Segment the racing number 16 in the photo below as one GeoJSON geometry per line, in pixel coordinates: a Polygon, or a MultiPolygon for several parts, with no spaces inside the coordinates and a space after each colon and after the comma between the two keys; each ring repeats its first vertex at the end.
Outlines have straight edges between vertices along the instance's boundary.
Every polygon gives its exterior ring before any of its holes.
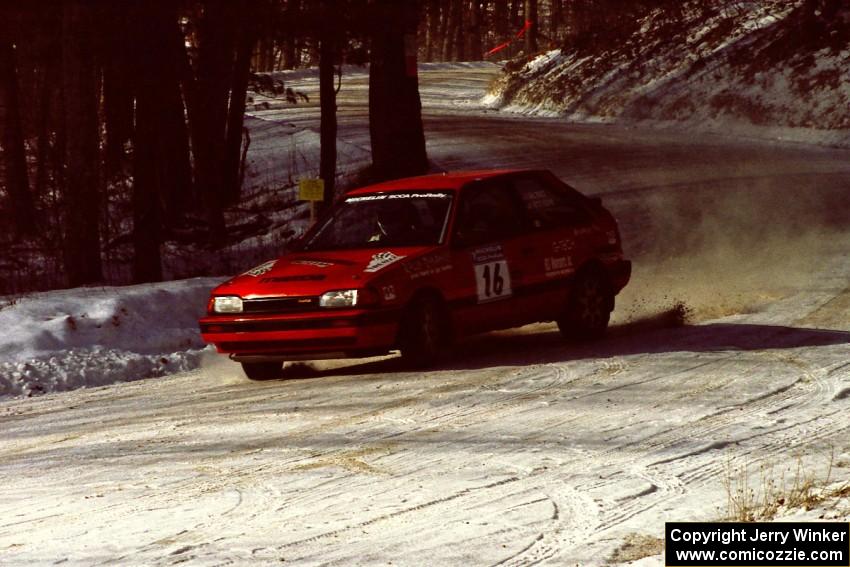
{"type": "Polygon", "coordinates": [[[502,260],[483,264],[475,265],[475,271],[477,287],[478,301],[483,302],[509,297],[512,294],[510,276],[506,260],[502,260]]]}

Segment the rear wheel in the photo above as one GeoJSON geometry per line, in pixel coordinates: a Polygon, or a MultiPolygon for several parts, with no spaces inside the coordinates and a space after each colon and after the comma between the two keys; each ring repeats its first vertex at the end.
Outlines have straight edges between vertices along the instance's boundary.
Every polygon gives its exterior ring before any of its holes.
{"type": "Polygon", "coordinates": [[[283,366],[282,362],[242,362],[241,364],[244,372],[249,379],[254,380],[271,380],[280,378],[282,375],[282,370],[283,366]]]}
{"type": "Polygon", "coordinates": [[[400,331],[399,344],[403,360],[411,366],[421,368],[433,365],[444,355],[448,348],[450,341],[450,332],[448,319],[443,302],[436,298],[426,297],[414,301],[410,306],[402,322],[400,331]]]}
{"type": "Polygon", "coordinates": [[[602,271],[598,269],[589,269],[578,274],[571,287],[566,310],[563,316],[556,321],[562,335],[572,339],[585,340],[600,338],[605,334],[610,318],[610,314],[613,307],[614,299],[607,279],[602,271]]]}

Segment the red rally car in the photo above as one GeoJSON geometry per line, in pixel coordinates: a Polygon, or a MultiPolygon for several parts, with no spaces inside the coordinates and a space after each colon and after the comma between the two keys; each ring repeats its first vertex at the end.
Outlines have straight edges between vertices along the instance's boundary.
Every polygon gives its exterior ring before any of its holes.
{"type": "Polygon", "coordinates": [[[632,262],[624,259],[617,223],[598,198],[587,198],[547,171],[505,170],[439,174],[392,181],[352,191],[296,243],[293,251],[233,278],[212,290],[207,316],[199,321],[203,339],[241,364],[250,379],[270,379],[281,375],[282,361],[373,356],[397,349],[410,364],[422,366],[436,359],[457,337],[541,321],[556,321],[564,336],[592,339],[605,333],[616,294],[629,282],[632,262]]]}

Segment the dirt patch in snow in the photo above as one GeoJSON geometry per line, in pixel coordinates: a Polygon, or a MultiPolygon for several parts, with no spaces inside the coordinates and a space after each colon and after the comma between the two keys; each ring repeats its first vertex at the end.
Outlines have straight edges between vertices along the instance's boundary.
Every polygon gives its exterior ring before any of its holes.
{"type": "Polygon", "coordinates": [[[656,537],[644,534],[630,534],[625,537],[621,546],[614,551],[610,559],[611,563],[626,563],[661,554],[663,550],[663,540],[656,537]]]}

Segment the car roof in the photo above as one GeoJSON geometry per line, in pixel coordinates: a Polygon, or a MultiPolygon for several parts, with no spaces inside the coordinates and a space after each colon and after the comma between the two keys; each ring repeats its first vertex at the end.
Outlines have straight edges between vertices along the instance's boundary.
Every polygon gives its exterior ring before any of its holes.
{"type": "Polygon", "coordinates": [[[384,192],[437,189],[442,190],[458,190],[465,185],[471,182],[520,172],[539,171],[537,170],[515,169],[499,169],[497,170],[478,170],[450,172],[398,179],[371,185],[353,190],[346,195],[352,195],[379,192],[384,192]]]}

